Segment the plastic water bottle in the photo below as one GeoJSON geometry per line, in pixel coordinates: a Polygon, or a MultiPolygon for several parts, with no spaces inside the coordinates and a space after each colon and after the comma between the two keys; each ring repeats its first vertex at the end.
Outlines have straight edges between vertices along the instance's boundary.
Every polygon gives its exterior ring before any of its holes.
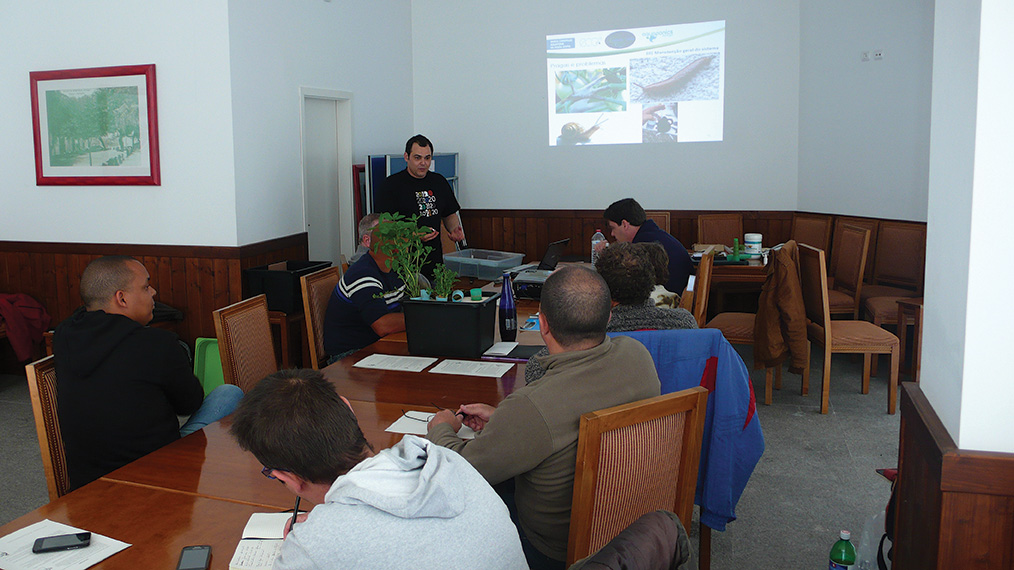
{"type": "Polygon", "coordinates": [[[597,262],[598,256],[597,245],[602,242],[607,241],[604,235],[600,229],[596,229],[596,231],[593,235],[591,239],[591,262],[593,266],[597,262]]]}
{"type": "Polygon", "coordinates": [[[856,561],[856,549],[850,541],[850,532],[843,529],[840,533],[840,539],[831,547],[829,558],[829,570],[845,570],[852,569],[856,561]]]}
{"type": "Polygon", "coordinates": [[[515,300],[513,292],[512,282],[509,273],[503,273],[503,282],[501,296],[499,302],[499,324],[501,341],[506,342],[512,342],[516,340],[517,332],[517,316],[515,300]]]}

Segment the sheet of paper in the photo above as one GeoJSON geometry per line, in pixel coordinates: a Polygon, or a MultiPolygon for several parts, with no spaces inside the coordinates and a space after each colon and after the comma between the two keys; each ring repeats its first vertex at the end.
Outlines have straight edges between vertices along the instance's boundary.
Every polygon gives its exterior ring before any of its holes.
{"type": "MultiPolygon", "coordinates": [[[[416,435],[425,436],[427,432],[427,425],[430,420],[435,414],[431,412],[416,410],[407,410],[406,413],[384,430],[391,433],[411,434],[416,435]]],[[[474,439],[476,433],[467,426],[463,425],[456,434],[463,439],[474,439]]]]}
{"type": "Polygon", "coordinates": [[[694,287],[695,280],[695,276],[691,274],[688,278],[688,281],[686,289],[688,291],[693,291],[694,287]]]}
{"type": "Polygon", "coordinates": [[[514,366],[514,364],[497,362],[484,362],[446,359],[442,361],[436,366],[430,370],[431,373],[465,375],[499,378],[514,366]]]}
{"type": "Polygon", "coordinates": [[[355,363],[355,367],[384,370],[416,372],[420,372],[438,360],[430,357],[401,356],[378,354],[373,354],[355,363]]]}
{"type": "Polygon", "coordinates": [[[84,570],[132,545],[93,532],[89,546],[81,549],[39,554],[32,553],[32,547],[36,539],[48,536],[86,532],[87,530],[73,527],[46,519],[19,530],[0,538],[0,568],[7,570],[84,570]]]}
{"type": "Polygon", "coordinates": [[[256,539],[282,539],[285,525],[292,517],[291,513],[283,513],[256,513],[252,514],[243,531],[242,538],[245,539],[251,538],[256,539]]]}
{"type": "Polygon", "coordinates": [[[514,342],[497,342],[491,346],[488,350],[484,352],[484,356],[504,356],[510,353],[520,343],[514,342]]]}
{"type": "Polygon", "coordinates": [[[241,539],[229,564],[229,570],[271,570],[274,562],[280,552],[283,540],[279,539],[241,539]]]}

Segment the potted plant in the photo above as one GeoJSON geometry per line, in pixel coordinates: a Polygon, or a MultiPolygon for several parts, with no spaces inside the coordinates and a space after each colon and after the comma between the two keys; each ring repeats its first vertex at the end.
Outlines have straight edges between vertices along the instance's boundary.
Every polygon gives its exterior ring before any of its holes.
{"type": "MultiPolygon", "coordinates": [[[[482,301],[441,302],[420,299],[420,289],[418,277],[430,248],[422,243],[421,237],[432,230],[418,227],[417,216],[408,217],[398,214],[381,214],[380,221],[374,233],[374,248],[390,258],[387,264],[406,283],[406,292],[409,298],[402,301],[405,318],[408,350],[409,354],[466,358],[477,358],[494,343],[496,302],[500,293],[484,293],[482,301]]],[[[435,275],[435,290],[448,295],[458,274],[438,263],[435,275]]]]}
{"type": "Polygon", "coordinates": [[[456,272],[448,268],[442,263],[436,265],[434,272],[434,277],[432,285],[433,289],[433,293],[437,300],[443,301],[447,301],[451,294],[453,287],[459,276],[456,272]]]}
{"type": "Polygon", "coordinates": [[[432,248],[423,244],[421,237],[429,232],[429,228],[420,228],[417,222],[418,216],[405,217],[401,214],[382,213],[379,222],[374,231],[373,243],[375,250],[387,256],[388,267],[398,275],[406,285],[406,292],[410,298],[419,298],[421,294],[419,276],[428,254],[432,248]]]}

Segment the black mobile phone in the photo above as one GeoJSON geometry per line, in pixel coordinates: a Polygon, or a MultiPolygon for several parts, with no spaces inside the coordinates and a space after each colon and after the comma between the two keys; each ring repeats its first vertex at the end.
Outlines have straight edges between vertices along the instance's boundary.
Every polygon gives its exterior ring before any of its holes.
{"type": "Polygon", "coordinates": [[[211,547],[208,545],[195,545],[193,546],[187,546],[182,549],[179,561],[177,565],[177,570],[207,570],[209,566],[211,555],[211,547]]]}
{"type": "Polygon", "coordinates": [[[52,536],[40,538],[35,541],[32,549],[33,553],[43,553],[75,549],[86,547],[90,544],[91,532],[78,533],[52,536]]]}

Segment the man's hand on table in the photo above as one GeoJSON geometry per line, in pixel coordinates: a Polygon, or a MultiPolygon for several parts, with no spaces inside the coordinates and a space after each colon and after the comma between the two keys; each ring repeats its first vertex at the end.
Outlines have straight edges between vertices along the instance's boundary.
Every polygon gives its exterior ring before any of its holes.
{"type": "Polygon", "coordinates": [[[432,430],[436,426],[442,424],[448,424],[455,433],[460,429],[462,422],[458,415],[457,416],[453,410],[444,409],[437,412],[427,425],[428,430],[432,430]]]}

